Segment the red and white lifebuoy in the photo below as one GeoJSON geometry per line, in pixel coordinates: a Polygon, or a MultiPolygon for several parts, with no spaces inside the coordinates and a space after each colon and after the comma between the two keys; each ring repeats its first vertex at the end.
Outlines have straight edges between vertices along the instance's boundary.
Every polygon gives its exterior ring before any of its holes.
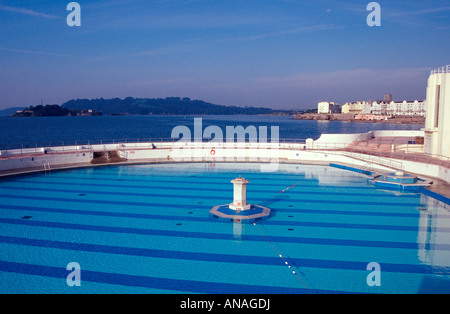
{"type": "Polygon", "coordinates": [[[211,155],[214,156],[216,152],[215,151],[213,148],[210,152],[211,155]]]}

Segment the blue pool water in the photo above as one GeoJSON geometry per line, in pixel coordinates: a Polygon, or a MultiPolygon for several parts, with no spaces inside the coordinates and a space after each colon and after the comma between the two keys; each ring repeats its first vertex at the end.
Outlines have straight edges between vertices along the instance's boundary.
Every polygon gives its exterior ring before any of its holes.
{"type": "Polygon", "coordinates": [[[261,173],[258,164],[164,164],[89,168],[0,179],[0,293],[397,293],[450,293],[450,207],[428,196],[379,190],[367,184],[365,177],[345,170],[323,166],[281,165],[276,173],[261,173]],[[216,220],[209,216],[210,207],[232,202],[232,179],[240,174],[251,181],[248,186],[248,202],[270,207],[273,213],[269,219],[255,224],[242,225],[216,220]],[[73,261],[81,266],[81,286],[68,287],[66,279],[70,272],[66,268],[73,261]],[[367,265],[373,261],[380,265],[380,286],[369,286],[366,279],[372,275],[367,265]],[[279,192],[292,184],[296,186],[283,193],[279,192]]]}

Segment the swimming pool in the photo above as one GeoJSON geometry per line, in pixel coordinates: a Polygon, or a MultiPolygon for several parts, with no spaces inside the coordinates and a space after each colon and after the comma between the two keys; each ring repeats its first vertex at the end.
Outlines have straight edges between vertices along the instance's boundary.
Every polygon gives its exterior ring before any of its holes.
{"type": "Polygon", "coordinates": [[[205,164],[171,164],[98,167],[13,177],[0,179],[0,293],[411,293],[450,292],[450,206],[422,194],[384,191],[367,184],[365,177],[345,170],[323,166],[281,164],[275,173],[260,172],[260,164],[230,164],[209,163],[205,164]],[[251,224],[240,224],[215,220],[208,213],[213,206],[231,202],[233,197],[231,180],[240,174],[250,181],[247,188],[249,202],[272,208],[272,216],[267,220],[251,224]],[[70,273],[66,268],[73,261],[81,266],[81,286],[69,286],[65,280],[70,273]],[[372,272],[366,266],[373,261],[380,265],[380,286],[371,286],[366,283],[372,272]],[[279,192],[296,184],[292,189],[279,192]]]}

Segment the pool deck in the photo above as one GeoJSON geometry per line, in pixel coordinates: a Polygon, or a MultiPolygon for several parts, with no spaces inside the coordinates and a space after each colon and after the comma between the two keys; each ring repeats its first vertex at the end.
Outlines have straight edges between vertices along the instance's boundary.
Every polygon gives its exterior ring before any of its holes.
{"type": "Polygon", "coordinates": [[[429,187],[425,188],[433,192],[441,195],[449,199],[450,199],[450,184],[441,180],[431,179],[433,182],[433,184],[429,187]]]}

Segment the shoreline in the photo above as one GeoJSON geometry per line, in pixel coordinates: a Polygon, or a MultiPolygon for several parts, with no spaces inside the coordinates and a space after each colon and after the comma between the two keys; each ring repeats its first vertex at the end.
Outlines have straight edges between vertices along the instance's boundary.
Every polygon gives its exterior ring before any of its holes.
{"type": "Polygon", "coordinates": [[[397,124],[412,124],[425,125],[425,117],[410,116],[400,117],[395,117],[387,119],[357,119],[353,118],[357,115],[351,114],[319,114],[315,113],[313,114],[310,113],[298,115],[293,117],[294,120],[305,120],[328,121],[355,122],[372,123],[397,124]]]}

